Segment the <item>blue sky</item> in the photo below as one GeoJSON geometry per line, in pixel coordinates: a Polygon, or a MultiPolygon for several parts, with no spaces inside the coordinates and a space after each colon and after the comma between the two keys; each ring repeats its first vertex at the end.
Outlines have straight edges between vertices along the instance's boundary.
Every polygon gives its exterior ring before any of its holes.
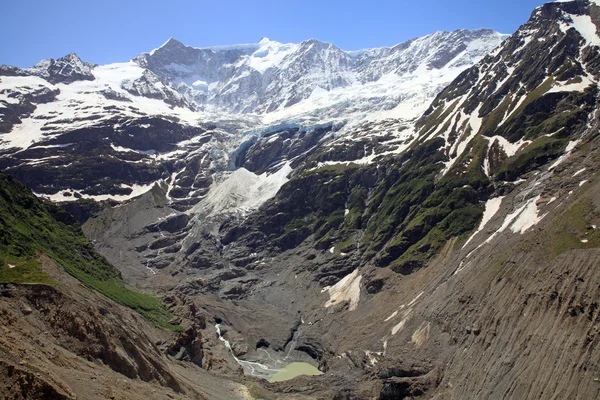
{"type": "Polygon", "coordinates": [[[86,61],[102,64],[129,60],[140,53],[158,47],[171,36],[186,44],[201,47],[214,45],[258,42],[263,36],[282,42],[298,42],[310,38],[331,42],[346,50],[393,45],[409,39],[441,30],[491,28],[504,33],[512,33],[528,19],[534,8],[542,4],[544,0],[423,0],[419,1],[395,0],[262,0],[258,1],[242,0],[174,0],[170,1],[140,0],[3,0],[0,22],[0,34],[3,39],[0,49],[0,63],[24,67],[33,65],[42,58],[57,58],[74,51],[86,61]]]}

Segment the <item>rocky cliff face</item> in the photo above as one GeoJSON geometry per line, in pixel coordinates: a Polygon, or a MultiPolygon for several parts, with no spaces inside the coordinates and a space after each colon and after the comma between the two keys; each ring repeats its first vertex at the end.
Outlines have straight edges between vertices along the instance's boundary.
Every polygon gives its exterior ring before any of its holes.
{"type": "MultiPolygon", "coordinates": [[[[274,392],[299,396],[331,398],[594,398],[600,395],[598,383],[596,250],[600,213],[596,172],[600,166],[598,151],[599,6],[595,1],[555,2],[539,7],[517,32],[442,89],[418,119],[389,115],[342,122],[334,117],[318,123],[307,114],[269,124],[269,115],[290,116],[296,104],[317,104],[302,85],[311,83],[311,68],[328,68],[322,89],[330,94],[354,90],[349,81],[367,86],[390,75],[428,78],[438,69],[466,67],[482,56],[473,45],[500,37],[486,30],[433,35],[390,48],[351,53],[314,40],[288,46],[265,40],[255,45],[207,49],[193,49],[173,40],[120,71],[119,86],[111,89],[128,100],[99,114],[103,99],[89,109],[99,119],[72,132],[62,132],[45,121],[44,142],[16,150],[24,138],[14,128],[5,138],[5,168],[55,200],[81,197],[126,200],[116,206],[72,201],[67,210],[81,217],[85,234],[127,280],[147,289],[171,294],[183,304],[198,304],[219,328],[213,332],[226,342],[247,375],[263,376],[292,360],[317,364],[325,376],[260,387],[258,398],[274,392]],[[197,121],[211,107],[227,109],[230,101],[256,85],[265,88],[231,111],[265,113],[197,121]],[[182,111],[180,102],[167,112],[161,98],[139,100],[146,87],[159,85],[162,92],[205,111],[182,111]],[[80,179],[94,148],[104,150],[90,175],[80,179]],[[221,76],[239,74],[226,83],[221,76]],[[259,83],[271,78],[273,86],[259,83]]],[[[192,335],[186,332],[168,350],[192,362],[199,352],[192,335]],[[176,346],[190,344],[185,352],[176,346]]],[[[77,119],[89,111],[81,104],[75,104],[77,119]]]]}

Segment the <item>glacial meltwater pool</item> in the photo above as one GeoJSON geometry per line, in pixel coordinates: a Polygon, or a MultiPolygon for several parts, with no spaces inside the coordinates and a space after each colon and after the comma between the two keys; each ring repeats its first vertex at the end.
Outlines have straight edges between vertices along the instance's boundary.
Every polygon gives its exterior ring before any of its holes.
{"type": "Polygon", "coordinates": [[[280,382],[290,380],[298,376],[304,375],[309,376],[313,376],[322,375],[324,372],[319,371],[316,367],[307,363],[299,362],[295,362],[288,365],[279,371],[274,375],[267,380],[270,382],[280,382]]]}
{"type": "Polygon", "coordinates": [[[293,362],[281,369],[276,364],[282,365],[285,360],[275,360],[271,358],[275,365],[267,365],[253,361],[242,360],[234,355],[231,344],[221,334],[221,325],[216,323],[215,327],[219,340],[223,342],[237,363],[244,369],[244,373],[261,378],[266,379],[270,382],[281,382],[289,380],[299,376],[316,376],[324,374],[314,366],[304,362],[293,362]]]}

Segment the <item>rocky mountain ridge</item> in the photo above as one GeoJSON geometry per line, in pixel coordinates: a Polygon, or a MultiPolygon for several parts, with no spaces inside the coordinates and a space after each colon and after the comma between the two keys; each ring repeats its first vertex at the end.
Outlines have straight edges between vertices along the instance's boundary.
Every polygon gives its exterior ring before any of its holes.
{"type": "MultiPolygon", "coordinates": [[[[332,44],[311,39],[298,44],[282,44],[265,38],[255,44],[200,48],[186,46],[172,38],[159,48],[139,56],[134,60],[141,66],[147,68],[165,84],[181,93],[189,103],[202,108],[209,107],[239,113],[269,113],[287,108],[314,97],[324,96],[328,93],[343,90],[346,100],[356,86],[366,87],[384,79],[387,84],[393,84],[404,76],[411,77],[431,71],[443,71],[447,73],[471,65],[500,43],[505,36],[488,29],[472,31],[439,32],[388,48],[368,49],[350,52],[342,50],[332,44]]],[[[389,91],[383,96],[372,90],[370,96],[382,96],[376,101],[371,98],[366,106],[370,111],[392,109],[402,100],[389,91]]],[[[401,93],[408,97],[417,95],[412,93],[401,93]]]]}
{"type": "Polygon", "coordinates": [[[53,84],[62,83],[68,84],[81,80],[94,80],[95,78],[91,70],[98,65],[83,62],[76,53],[71,53],[56,60],[52,59],[46,59],[42,60],[32,67],[24,69],[5,65],[0,66],[0,75],[11,76],[37,76],[44,79],[53,84]]]}

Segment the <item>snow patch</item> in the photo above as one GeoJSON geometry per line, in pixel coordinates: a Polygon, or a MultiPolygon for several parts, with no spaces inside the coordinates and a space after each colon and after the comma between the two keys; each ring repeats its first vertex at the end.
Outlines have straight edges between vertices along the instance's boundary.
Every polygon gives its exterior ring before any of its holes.
{"type": "Polygon", "coordinates": [[[412,312],[412,310],[409,310],[405,315],[404,317],[398,324],[393,327],[391,332],[392,336],[396,335],[399,331],[403,329],[403,328],[407,322],[412,312]]]}
{"type": "Polygon", "coordinates": [[[411,307],[421,298],[424,293],[423,291],[422,291],[410,302],[406,305],[402,305],[400,308],[400,309],[404,309],[406,307],[411,307]]]}
{"type": "Polygon", "coordinates": [[[244,214],[250,211],[257,209],[265,202],[275,196],[281,187],[289,180],[288,177],[292,170],[290,162],[286,162],[277,172],[270,174],[266,172],[258,176],[244,168],[240,168],[216,181],[212,184],[208,193],[205,198],[190,210],[188,214],[201,214],[206,217],[230,212],[244,214]]]}
{"type": "Polygon", "coordinates": [[[63,144],[47,145],[45,145],[36,146],[33,148],[37,149],[41,149],[60,148],[64,148],[69,147],[73,145],[75,145],[75,143],[67,143],[63,144]]]}
{"type": "Polygon", "coordinates": [[[138,150],[127,148],[121,146],[117,146],[111,143],[111,145],[110,145],[112,149],[118,152],[130,152],[147,155],[149,156],[153,156],[157,154],[157,150],[138,150]]]}
{"type": "Polygon", "coordinates": [[[369,360],[369,363],[373,366],[375,366],[376,365],[378,361],[375,355],[382,355],[382,353],[374,352],[368,351],[370,350],[365,350],[365,354],[369,360]]]}
{"type": "Polygon", "coordinates": [[[562,163],[569,157],[573,150],[578,144],[581,140],[578,140],[574,141],[570,141],[565,150],[565,153],[560,157],[550,166],[548,170],[550,171],[554,169],[562,163]]]}
{"type": "Polygon", "coordinates": [[[513,214],[515,215],[514,220],[510,228],[513,233],[523,233],[541,221],[545,216],[539,216],[539,211],[537,205],[537,203],[541,196],[538,195],[537,197],[530,200],[523,206],[518,214],[513,214]]]}
{"type": "Polygon", "coordinates": [[[558,82],[549,90],[545,93],[568,92],[574,91],[582,92],[591,85],[595,83],[586,76],[582,76],[580,82],[562,84],[562,83],[558,82]]]}
{"type": "Polygon", "coordinates": [[[471,236],[467,241],[463,247],[463,249],[473,240],[478,233],[482,231],[488,222],[495,216],[499,209],[505,196],[501,196],[489,200],[486,202],[483,216],[478,228],[471,236]]]}
{"type": "Polygon", "coordinates": [[[586,168],[583,168],[579,170],[572,175],[572,177],[575,177],[583,173],[584,171],[585,173],[586,168]]]}
{"type": "Polygon", "coordinates": [[[415,347],[420,347],[424,345],[427,341],[429,338],[431,328],[431,324],[428,322],[423,322],[419,328],[414,332],[411,338],[411,341],[417,346],[415,347]]]}
{"type": "MultiPolygon", "coordinates": [[[[441,176],[443,176],[451,169],[454,164],[463,153],[466,149],[468,145],[471,141],[477,134],[481,128],[482,122],[482,118],[479,117],[479,113],[482,106],[481,103],[473,112],[470,116],[468,125],[471,127],[471,132],[467,135],[465,130],[460,136],[457,140],[453,147],[450,149],[449,154],[456,154],[456,157],[452,158],[447,162],[445,164],[445,168],[441,171],[441,176]]],[[[445,123],[440,124],[444,125],[445,123]]]]}
{"type": "Polygon", "coordinates": [[[491,144],[497,141],[500,146],[507,156],[511,157],[517,153],[517,151],[530,142],[525,140],[520,140],[515,143],[511,143],[505,138],[501,136],[494,136],[489,138],[489,143],[491,144]]]}
{"type": "Polygon", "coordinates": [[[388,321],[398,315],[399,311],[406,310],[403,313],[402,320],[392,328],[391,334],[393,336],[399,332],[404,326],[412,313],[414,306],[424,293],[422,290],[413,300],[411,300],[408,304],[404,304],[400,306],[399,310],[393,314],[387,319],[384,321],[388,321]]]}
{"type": "MultiPolygon", "coordinates": [[[[80,193],[81,197],[79,198],[88,199],[92,199],[96,201],[103,201],[107,200],[124,201],[137,197],[150,191],[154,186],[163,181],[158,181],[143,185],[134,184],[130,185],[121,184],[120,188],[129,188],[133,191],[127,195],[113,195],[109,194],[99,195],[89,195],[80,193]]],[[[35,193],[36,196],[46,198],[54,202],[71,202],[76,201],[79,199],[72,194],[77,191],[73,189],[68,189],[66,190],[62,190],[52,195],[35,193]]]]}
{"type": "Polygon", "coordinates": [[[487,243],[490,243],[496,236],[510,227],[511,231],[514,233],[523,233],[538,223],[547,215],[539,216],[539,211],[537,207],[537,203],[541,196],[540,194],[536,197],[531,199],[513,212],[507,215],[501,227],[483,243],[478,248],[487,243]]]}
{"type": "MultiPolygon", "coordinates": [[[[458,274],[463,270],[468,267],[472,264],[472,261],[467,262],[466,264],[464,260],[463,260],[453,274],[453,276],[458,274]]],[[[473,251],[469,253],[465,258],[468,258],[473,252],[473,251]]]]}
{"type": "Polygon", "coordinates": [[[579,31],[586,41],[590,45],[600,46],[600,37],[596,34],[597,27],[592,21],[590,15],[569,15],[573,21],[573,26],[579,31]]]}
{"type": "Polygon", "coordinates": [[[389,316],[389,317],[384,320],[384,322],[388,322],[389,321],[398,315],[398,311],[396,311],[389,316]]]}
{"type": "Polygon", "coordinates": [[[355,271],[345,277],[336,284],[328,289],[330,299],[325,303],[325,307],[327,308],[346,301],[350,301],[349,311],[354,311],[358,306],[360,298],[360,284],[362,277],[359,273],[358,268],[355,271]]]}

